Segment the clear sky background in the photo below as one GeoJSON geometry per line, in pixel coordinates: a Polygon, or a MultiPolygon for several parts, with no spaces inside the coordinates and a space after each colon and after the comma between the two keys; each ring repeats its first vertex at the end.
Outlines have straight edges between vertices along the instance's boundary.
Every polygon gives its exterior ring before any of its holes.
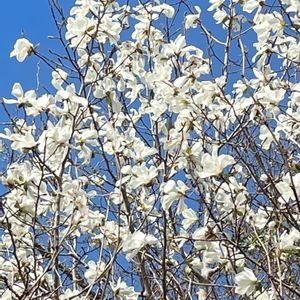
{"type": "MultiPolygon", "coordinates": [[[[20,82],[25,90],[32,89],[36,89],[37,85],[36,77],[39,60],[35,57],[27,58],[23,63],[19,63],[15,58],[9,58],[10,52],[12,51],[15,41],[22,36],[22,31],[29,40],[34,44],[40,43],[39,50],[45,54],[47,54],[48,49],[57,47],[58,42],[54,40],[49,40],[47,36],[56,34],[56,29],[51,14],[47,0],[15,0],[13,1],[2,1],[0,13],[0,97],[10,98],[11,88],[15,82],[20,82]]],[[[43,64],[40,64],[41,70],[41,84],[49,85],[49,81],[51,74],[43,64]]],[[[74,4],[74,0],[64,0],[65,5],[68,9],[64,12],[68,15],[70,5],[74,4]]]]}

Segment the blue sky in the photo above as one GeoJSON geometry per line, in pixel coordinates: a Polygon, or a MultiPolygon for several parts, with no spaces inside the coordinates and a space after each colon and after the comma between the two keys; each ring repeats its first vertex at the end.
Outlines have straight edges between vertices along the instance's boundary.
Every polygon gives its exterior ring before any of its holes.
{"type": "MultiPolygon", "coordinates": [[[[39,61],[34,56],[20,64],[15,58],[8,58],[12,50],[15,42],[21,36],[23,31],[25,35],[32,43],[36,44],[40,43],[39,50],[46,54],[49,48],[53,48],[57,45],[57,41],[47,39],[47,35],[54,35],[56,31],[47,0],[16,0],[14,1],[2,1],[1,5],[0,16],[0,96],[8,98],[12,96],[10,94],[12,86],[16,82],[20,82],[24,88],[24,90],[35,89],[37,85],[36,75],[39,61]]],[[[41,84],[49,85],[47,81],[52,73],[41,71],[41,84]]],[[[63,1],[69,3],[68,8],[75,1],[63,1]]],[[[41,65],[42,70],[46,70],[45,66],[41,65]]],[[[66,10],[66,15],[70,12],[66,10]]]]}

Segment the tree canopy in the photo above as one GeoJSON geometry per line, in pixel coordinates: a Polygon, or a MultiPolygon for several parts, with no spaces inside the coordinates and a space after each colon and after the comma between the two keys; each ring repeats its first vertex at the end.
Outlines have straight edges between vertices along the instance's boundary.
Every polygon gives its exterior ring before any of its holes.
{"type": "Polygon", "coordinates": [[[11,99],[2,98],[0,112],[3,118],[0,122],[1,176],[2,187],[0,221],[0,298],[4,300],[51,299],[57,300],[78,299],[169,299],[256,299],[261,300],[300,299],[300,89],[299,76],[300,56],[300,3],[296,0],[214,0],[207,1],[163,0],[76,0],[71,10],[65,13],[64,1],[48,0],[56,30],[55,40],[62,50],[41,53],[38,41],[29,41],[25,34],[17,39],[10,56],[20,62],[36,56],[42,63],[43,72],[50,72],[52,80],[42,89],[23,90],[22,83],[17,82],[12,86],[11,99]]]}

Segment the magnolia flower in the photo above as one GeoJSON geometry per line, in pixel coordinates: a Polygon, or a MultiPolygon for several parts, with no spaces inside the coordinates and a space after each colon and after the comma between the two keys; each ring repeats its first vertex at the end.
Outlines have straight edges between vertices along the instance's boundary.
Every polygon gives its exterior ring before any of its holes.
{"type": "Polygon", "coordinates": [[[197,250],[201,250],[207,248],[210,243],[211,242],[207,241],[208,238],[206,237],[210,235],[210,229],[206,226],[202,227],[200,227],[196,229],[192,236],[192,239],[195,240],[194,245],[194,246],[197,250]]]}
{"type": "Polygon", "coordinates": [[[268,293],[267,291],[261,292],[262,291],[257,291],[254,296],[254,299],[257,300],[270,300],[274,299],[274,295],[272,291],[270,294],[270,292],[268,293]]]}
{"type": "Polygon", "coordinates": [[[206,178],[211,176],[215,176],[221,174],[226,167],[230,165],[234,164],[235,161],[233,157],[229,155],[225,155],[223,154],[219,156],[218,156],[217,152],[218,148],[214,148],[211,155],[207,153],[204,154],[201,160],[202,168],[203,168],[202,172],[199,173],[200,178],[206,178]]]}
{"type": "MultiPolygon", "coordinates": [[[[51,143],[55,143],[55,148],[58,144],[60,146],[68,144],[70,139],[72,135],[72,131],[71,124],[68,122],[61,119],[60,122],[55,125],[55,126],[50,122],[47,123],[48,127],[49,128],[42,133],[46,136],[41,136],[41,138],[39,139],[44,142],[44,138],[49,144],[51,143]]],[[[43,144],[42,142],[40,143],[43,144]]]]}
{"type": "Polygon", "coordinates": [[[208,283],[208,280],[207,280],[212,273],[217,270],[214,268],[215,269],[210,268],[208,263],[203,260],[201,261],[199,257],[197,257],[193,259],[188,263],[188,267],[189,267],[195,271],[198,275],[199,276],[201,276],[201,281],[205,282],[203,283],[208,283]]]}
{"type": "MultiPolygon", "coordinates": [[[[278,191],[280,195],[278,199],[278,200],[282,205],[286,205],[289,201],[290,199],[294,199],[295,196],[293,191],[291,187],[291,181],[288,173],[281,177],[283,178],[277,183],[276,184],[276,188],[278,191]]],[[[300,173],[299,173],[294,176],[293,180],[294,182],[294,179],[298,179],[300,173]]]]}
{"type": "Polygon", "coordinates": [[[263,229],[266,225],[268,221],[269,218],[267,213],[266,212],[266,211],[261,208],[259,208],[256,212],[252,211],[251,210],[250,215],[252,219],[255,226],[256,227],[259,229],[263,229]]]}
{"type": "Polygon", "coordinates": [[[65,35],[66,40],[71,40],[70,48],[71,47],[75,47],[80,46],[84,48],[91,38],[91,35],[95,33],[96,27],[96,25],[95,20],[90,19],[85,16],[79,15],[78,14],[75,18],[71,17],[70,16],[67,20],[67,26],[66,24],[67,31],[65,35]]]}
{"type": "Polygon", "coordinates": [[[26,134],[19,133],[8,135],[10,136],[0,133],[0,138],[7,139],[11,141],[12,141],[11,147],[13,150],[26,152],[36,147],[38,144],[35,140],[31,133],[28,131],[24,133],[26,134]]]}
{"type": "Polygon", "coordinates": [[[123,250],[126,254],[126,259],[131,260],[140,250],[141,249],[148,244],[153,244],[157,242],[157,239],[152,235],[147,235],[140,231],[135,231],[137,232],[131,233],[124,238],[123,245],[123,250]]]}
{"type": "Polygon", "coordinates": [[[181,56],[185,53],[186,47],[186,41],[185,36],[184,36],[180,34],[174,41],[172,41],[168,44],[164,45],[164,53],[167,55],[177,55],[177,56],[181,55],[181,56]]]}
{"type": "Polygon", "coordinates": [[[223,22],[227,19],[228,19],[228,17],[226,11],[222,9],[217,9],[213,16],[213,17],[216,21],[216,24],[219,24],[223,22]]]}
{"type": "Polygon", "coordinates": [[[194,210],[190,208],[186,209],[182,212],[182,215],[184,218],[182,222],[183,227],[186,231],[189,228],[199,219],[196,214],[194,210]]]}
{"type": "Polygon", "coordinates": [[[254,23],[253,29],[256,33],[258,38],[258,41],[262,43],[256,44],[261,46],[264,45],[268,38],[271,32],[278,34],[276,35],[281,35],[285,26],[285,22],[282,16],[279,12],[273,11],[275,12],[265,14],[261,13],[257,13],[253,19],[254,23]]]}
{"type": "Polygon", "coordinates": [[[225,0],[211,0],[208,2],[212,5],[208,8],[208,11],[211,11],[221,7],[223,4],[225,0]]]}
{"type": "MultiPolygon", "coordinates": [[[[56,93],[57,98],[70,100],[72,104],[74,103],[79,104],[85,107],[87,107],[88,103],[88,100],[85,98],[77,95],[76,91],[75,86],[74,84],[67,85],[65,89],[62,88],[58,90],[57,95],[56,93]]],[[[69,112],[69,108],[67,108],[68,114],[69,112]]],[[[62,112],[64,112],[63,109],[62,112]]]]}
{"type": "Polygon", "coordinates": [[[123,227],[119,227],[117,223],[113,221],[106,221],[104,225],[100,227],[101,233],[99,236],[100,239],[103,244],[107,245],[111,245],[118,241],[120,236],[126,235],[125,234],[125,230],[123,227]]]}
{"type": "Polygon", "coordinates": [[[207,298],[207,292],[204,290],[206,289],[200,288],[197,294],[198,296],[198,300],[206,300],[207,298]]]}
{"type": "Polygon", "coordinates": [[[34,50],[34,45],[24,38],[22,38],[17,40],[14,46],[14,50],[10,53],[10,57],[12,57],[16,56],[16,58],[19,62],[23,62],[27,56],[31,54],[34,50]]]}
{"type": "Polygon", "coordinates": [[[146,147],[142,141],[136,141],[135,146],[130,152],[131,152],[131,156],[137,161],[143,161],[146,157],[151,156],[157,153],[157,150],[154,148],[146,147]]]}
{"type": "Polygon", "coordinates": [[[180,181],[180,180],[176,182],[174,180],[170,180],[167,182],[162,184],[161,188],[163,191],[164,195],[163,195],[161,200],[162,204],[162,207],[165,211],[169,209],[175,200],[179,199],[179,202],[177,210],[177,214],[181,213],[187,208],[184,202],[184,198],[188,188],[184,183],[184,182],[180,181]]]}
{"type": "MultiPolygon", "coordinates": [[[[147,185],[151,183],[153,179],[157,176],[158,171],[155,166],[150,166],[150,168],[147,167],[145,163],[144,163],[140,165],[136,165],[132,167],[129,165],[122,167],[121,171],[122,173],[127,175],[127,176],[123,178],[122,182],[123,184],[128,181],[130,180],[130,184],[127,186],[129,186],[133,189],[135,189],[141,186],[142,185],[147,185]]],[[[117,182],[118,185],[121,182],[117,182]]]]}
{"type": "Polygon", "coordinates": [[[215,199],[218,206],[217,206],[221,213],[226,215],[226,218],[231,218],[234,216],[229,212],[233,211],[237,211],[238,215],[243,215],[246,208],[245,203],[247,199],[247,193],[240,184],[237,183],[234,179],[234,177],[229,177],[228,180],[231,183],[227,185],[224,184],[217,192],[215,196],[215,199]],[[235,191],[236,193],[234,197],[232,197],[232,191],[235,191]]]}
{"type": "Polygon", "coordinates": [[[68,75],[64,70],[57,68],[52,73],[52,77],[51,84],[58,90],[62,89],[62,85],[65,81],[67,79],[68,75]]]}
{"type": "Polygon", "coordinates": [[[9,300],[13,299],[13,295],[12,291],[11,291],[8,289],[7,288],[3,294],[1,294],[1,299],[4,300],[9,300]]]}
{"type": "Polygon", "coordinates": [[[243,10],[246,12],[250,13],[257,8],[261,6],[264,2],[264,0],[247,0],[243,6],[243,10]]]}
{"type": "Polygon", "coordinates": [[[222,245],[220,247],[221,252],[220,259],[220,263],[223,264],[224,268],[227,272],[232,272],[236,267],[241,269],[242,268],[244,267],[245,263],[245,259],[244,255],[240,253],[237,249],[225,247],[226,246],[222,245]],[[236,263],[232,264],[232,260],[233,256],[235,260],[235,262],[236,263]]]}
{"type": "Polygon", "coordinates": [[[277,107],[284,98],[285,96],[285,90],[283,89],[277,89],[279,88],[274,89],[269,86],[264,86],[266,87],[261,88],[256,94],[258,100],[264,105],[274,110],[274,109],[278,110],[277,107]]]}
{"type": "Polygon", "coordinates": [[[197,21],[198,21],[200,16],[201,10],[199,6],[195,6],[195,8],[198,13],[196,14],[191,14],[186,16],[185,19],[185,28],[187,29],[192,28],[196,28],[197,26],[197,21]]]}
{"type": "MultiPolygon", "coordinates": [[[[80,227],[81,225],[81,231],[84,232],[92,232],[96,229],[94,228],[99,228],[103,223],[104,218],[105,219],[104,215],[99,212],[93,211],[89,209],[86,209],[84,213],[84,214],[81,212],[85,210],[84,209],[81,211],[76,212],[79,214],[77,214],[81,222],[80,227]]],[[[67,206],[65,211],[69,209],[67,206]]],[[[73,222],[75,221],[71,220],[69,221],[73,222]]]]}
{"type": "Polygon", "coordinates": [[[173,17],[175,12],[175,10],[172,6],[165,3],[162,4],[158,6],[153,7],[152,10],[154,12],[162,12],[169,18],[173,17]]]}
{"type": "MultiPolygon", "coordinates": [[[[31,115],[36,116],[43,111],[50,111],[55,108],[55,98],[51,95],[47,94],[43,94],[42,96],[37,99],[36,99],[32,97],[30,101],[30,102],[27,103],[26,107],[26,111],[28,115],[31,115]]],[[[30,92],[30,91],[25,94],[25,95],[30,92]]]]}
{"type": "Polygon", "coordinates": [[[89,261],[87,265],[88,265],[88,269],[85,271],[84,276],[90,284],[93,284],[98,277],[101,276],[104,271],[106,266],[104,262],[100,262],[97,264],[96,265],[95,261],[89,261]]]}
{"type": "Polygon", "coordinates": [[[28,115],[32,115],[36,116],[37,115],[43,111],[51,110],[51,109],[55,108],[55,100],[53,96],[48,94],[45,94],[38,98],[37,100],[35,90],[30,90],[24,93],[22,87],[19,83],[15,83],[12,90],[12,95],[16,97],[18,99],[7,99],[3,98],[3,101],[8,104],[13,104],[18,103],[18,107],[22,107],[25,106],[26,112],[28,115]]]}
{"type": "Polygon", "coordinates": [[[256,290],[256,286],[258,281],[255,275],[252,270],[246,267],[245,267],[243,271],[235,275],[235,281],[237,285],[237,286],[235,290],[237,294],[241,295],[245,295],[245,294],[249,296],[250,295],[256,290]]]}
{"type": "Polygon", "coordinates": [[[114,295],[115,296],[121,299],[131,300],[135,300],[138,299],[138,293],[134,291],[134,287],[130,286],[127,286],[126,282],[122,281],[121,278],[118,278],[117,284],[115,285],[111,283],[110,284],[112,288],[114,295]]]}
{"type": "Polygon", "coordinates": [[[32,106],[32,104],[36,99],[36,94],[34,90],[30,90],[24,93],[23,89],[20,83],[18,83],[18,82],[14,84],[11,93],[12,95],[18,99],[5,99],[4,97],[3,101],[8,104],[14,104],[18,103],[19,108],[20,107],[24,105],[28,107],[32,106]]]}
{"type": "Polygon", "coordinates": [[[300,233],[297,229],[293,228],[289,233],[286,231],[284,231],[281,235],[279,240],[278,247],[281,251],[286,251],[296,249],[300,249],[300,247],[299,246],[295,246],[294,243],[298,241],[300,238],[300,233]]]}

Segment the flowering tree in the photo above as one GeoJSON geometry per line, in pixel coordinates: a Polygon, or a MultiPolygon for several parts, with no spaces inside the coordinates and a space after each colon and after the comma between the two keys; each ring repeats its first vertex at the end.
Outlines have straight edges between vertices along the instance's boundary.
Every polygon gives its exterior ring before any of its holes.
{"type": "Polygon", "coordinates": [[[11,55],[21,62],[36,55],[52,73],[52,87],[44,94],[34,90],[24,91],[21,83],[15,83],[12,89],[12,99],[2,98],[1,111],[7,121],[0,124],[2,183],[5,189],[1,196],[0,283],[1,299],[256,299],[300,299],[300,160],[300,86],[298,82],[300,58],[300,3],[296,0],[262,0],[158,1],[76,0],[68,17],[58,1],[53,0],[48,3],[57,28],[57,38],[65,52],[44,55],[35,44],[23,37],[17,40],[11,55]]]}

